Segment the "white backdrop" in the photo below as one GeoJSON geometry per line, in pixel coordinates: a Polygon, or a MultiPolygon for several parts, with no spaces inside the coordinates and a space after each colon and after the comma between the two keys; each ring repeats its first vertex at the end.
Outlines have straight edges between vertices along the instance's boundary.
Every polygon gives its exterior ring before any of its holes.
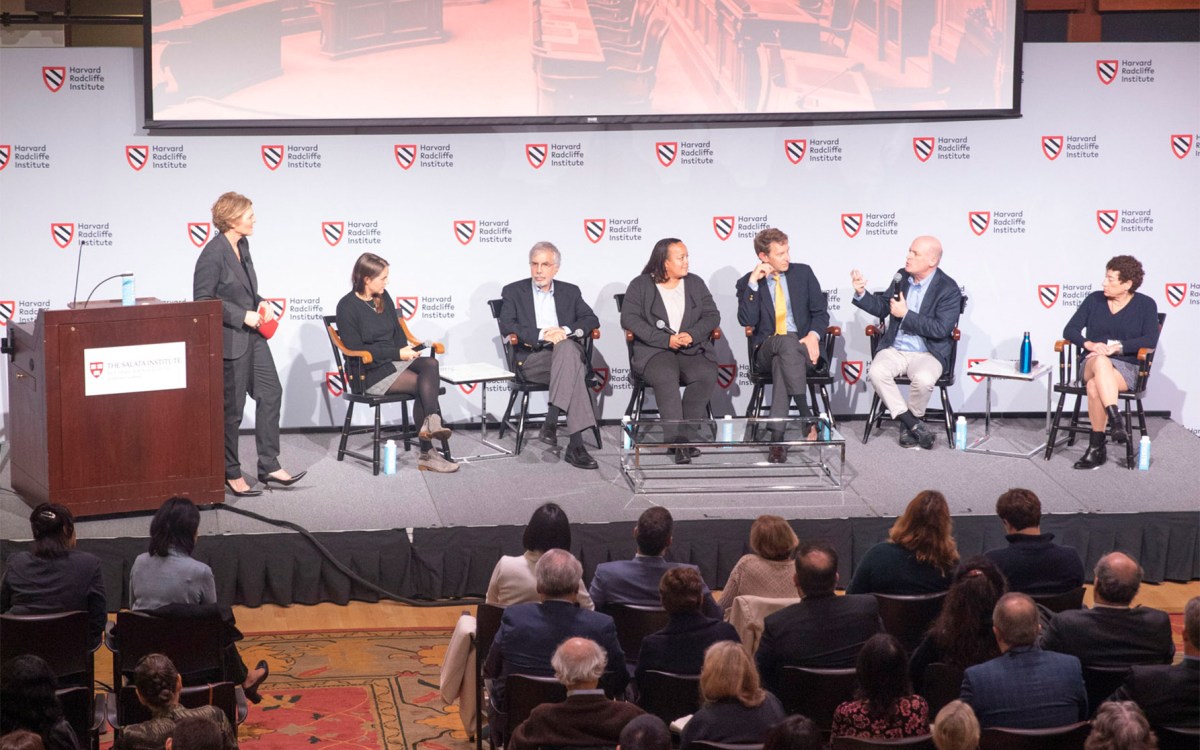
{"type": "MultiPolygon", "coordinates": [[[[1200,188],[1200,44],[1026,45],[1022,119],[1005,121],[755,128],[323,135],[276,133],[209,135],[147,134],[141,127],[141,52],[121,49],[2,50],[0,56],[0,322],[32,320],[40,307],[63,307],[71,298],[77,250],[83,246],[80,296],[109,273],[135,271],[138,295],[173,300],[189,298],[194,260],[210,229],[209,207],[219,193],[235,189],[254,200],[258,222],[252,243],[262,294],[285,301],[282,324],[271,345],[284,382],[284,427],[339,424],[344,407],[325,387],[332,357],[319,316],[333,312],[357,255],[367,249],[392,261],[390,293],[416,307],[409,325],[419,337],[446,342],[445,362],[499,361],[498,335],[486,303],[508,282],[527,275],[526,251],[537,239],[553,240],[564,252],[560,278],[579,284],[603,323],[596,364],[612,368],[601,402],[605,418],[618,418],[628,399],[626,351],[612,297],[639,272],[657,238],[677,235],[689,245],[692,271],[705,279],[720,305],[726,337],[720,360],[744,370],[747,348],[736,319],[735,280],[754,264],[750,238],[761,226],[776,225],[790,234],[793,259],[811,264],[832,298],[832,320],[844,329],[838,360],[869,361],[865,314],[850,305],[849,269],[859,267],[876,288],[886,284],[916,234],[935,233],[945,244],[943,267],[968,293],[954,399],[959,409],[982,411],[984,386],[963,375],[968,358],[1016,357],[1022,331],[1031,330],[1036,358],[1046,360],[1078,300],[1100,285],[1107,258],[1132,253],[1147,267],[1143,290],[1168,314],[1148,404],[1200,430],[1200,405],[1185,396],[1200,384],[1193,335],[1200,310],[1200,256],[1195,226],[1200,188]]],[[[1009,385],[997,389],[995,408],[1036,412],[1045,403],[1042,387],[1009,385]]],[[[713,394],[716,414],[742,412],[750,390],[743,373],[713,394]]],[[[835,388],[835,412],[866,412],[870,394],[865,379],[835,388]]],[[[455,420],[478,412],[480,393],[451,388],[442,405],[455,420]]],[[[8,427],[7,384],[0,391],[4,433],[8,427]]],[[[119,297],[118,283],[110,281],[97,297],[119,297]]],[[[488,410],[504,406],[496,393],[488,410]]]]}

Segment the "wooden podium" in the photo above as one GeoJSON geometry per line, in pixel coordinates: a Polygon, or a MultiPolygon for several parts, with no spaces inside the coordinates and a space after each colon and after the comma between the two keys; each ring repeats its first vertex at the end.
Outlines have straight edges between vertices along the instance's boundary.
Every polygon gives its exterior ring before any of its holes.
{"type": "Polygon", "coordinates": [[[30,507],[44,501],[66,505],[76,517],[158,508],[167,497],[183,495],[200,505],[224,500],[222,323],[220,301],[169,303],[142,297],[134,306],[121,306],[119,301],[92,302],[86,309],[42,310],[33,324],[11,324],[13,353],[8,365],[12,486],[30,507]]]}

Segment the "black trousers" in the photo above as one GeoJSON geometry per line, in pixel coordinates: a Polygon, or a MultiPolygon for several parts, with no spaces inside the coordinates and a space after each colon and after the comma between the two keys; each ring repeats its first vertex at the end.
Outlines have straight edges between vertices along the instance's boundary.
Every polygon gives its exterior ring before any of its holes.
{"type": "Polygon", "coordinates": [[[224,360],[224,430],[227,479],[236,479],[242,476],[238,450],[238,437],[247,395],[255,400],[255,433],[258,458],[257,470],[260,475],[277,471],[280,467],[278,457],[280,450],[279,428],[282,388],[267,341],[259,335],[253,333],[247,353],[238,359],[224,360]]]}

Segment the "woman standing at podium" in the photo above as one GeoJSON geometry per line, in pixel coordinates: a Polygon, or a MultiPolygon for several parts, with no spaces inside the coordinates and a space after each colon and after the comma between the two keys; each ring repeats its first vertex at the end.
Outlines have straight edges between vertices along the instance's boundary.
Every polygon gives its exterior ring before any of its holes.
{"type": "Polygon", "coordinates": [[[195,267],[193,285],[195,301],[216,299],[222,303],[224,378],[224,435],[226,463],[226,489],[238,497],[261,495],[261,490],[252,489],[242,474],[238,451],[238,436],[247,394],[251,394],[256,402],[255,436],[258,455],[257,476],[265,485],[292,486],[307,473],[303,471],[293,476],[281,468],[278,458],[280,449],[279,426],[282,388],[262,326],[274,320],[270,306],[259,307],[265,300],[258,292],[256,272],[249,251],[248,237],[253,234],[255,219],[251,201],[240,193],[228,192],[219,197],[212,207],[213,224],[219,232],[201,251],[195,267]]]}

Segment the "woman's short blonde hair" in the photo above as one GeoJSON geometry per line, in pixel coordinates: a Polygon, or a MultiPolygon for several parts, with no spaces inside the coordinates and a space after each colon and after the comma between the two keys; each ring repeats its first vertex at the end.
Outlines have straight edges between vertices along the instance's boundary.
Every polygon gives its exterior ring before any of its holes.
{"type": "Polygon", "coordinates": [[[797,536],[784,518],[774,515],[761,515],[753,522],[750,532],[750,546],[754,553],[767,560],[778,561],[789,559],[798,542],[797,536]]]}
{"type": "Polygon", "coordinates": [[[981,736],[981,728],[971,706],[960,700],[953,700],[939,711],[933,723],[931,731],[934,743],[938,750],[976,750],[981,736]]]}
{"type": "Polygon", "coordinates": [[[706,650],[700,680],[700,695],[707,704],[732,697],[748,708],[759,706],[765,699],[765,692],[761,689],[759,677],[755,666],[740,643],[732,641],[722,641],[713,644],[706,650]]]}
{"type": "Polygon", "coordinates": [[[235,220],[242,216],[252,206],[252,202],[245,196],[239,193],[231,191],[221,195],[212,206],[212,221],[217,230],[222,233],[228,231],[235,220]]]}

